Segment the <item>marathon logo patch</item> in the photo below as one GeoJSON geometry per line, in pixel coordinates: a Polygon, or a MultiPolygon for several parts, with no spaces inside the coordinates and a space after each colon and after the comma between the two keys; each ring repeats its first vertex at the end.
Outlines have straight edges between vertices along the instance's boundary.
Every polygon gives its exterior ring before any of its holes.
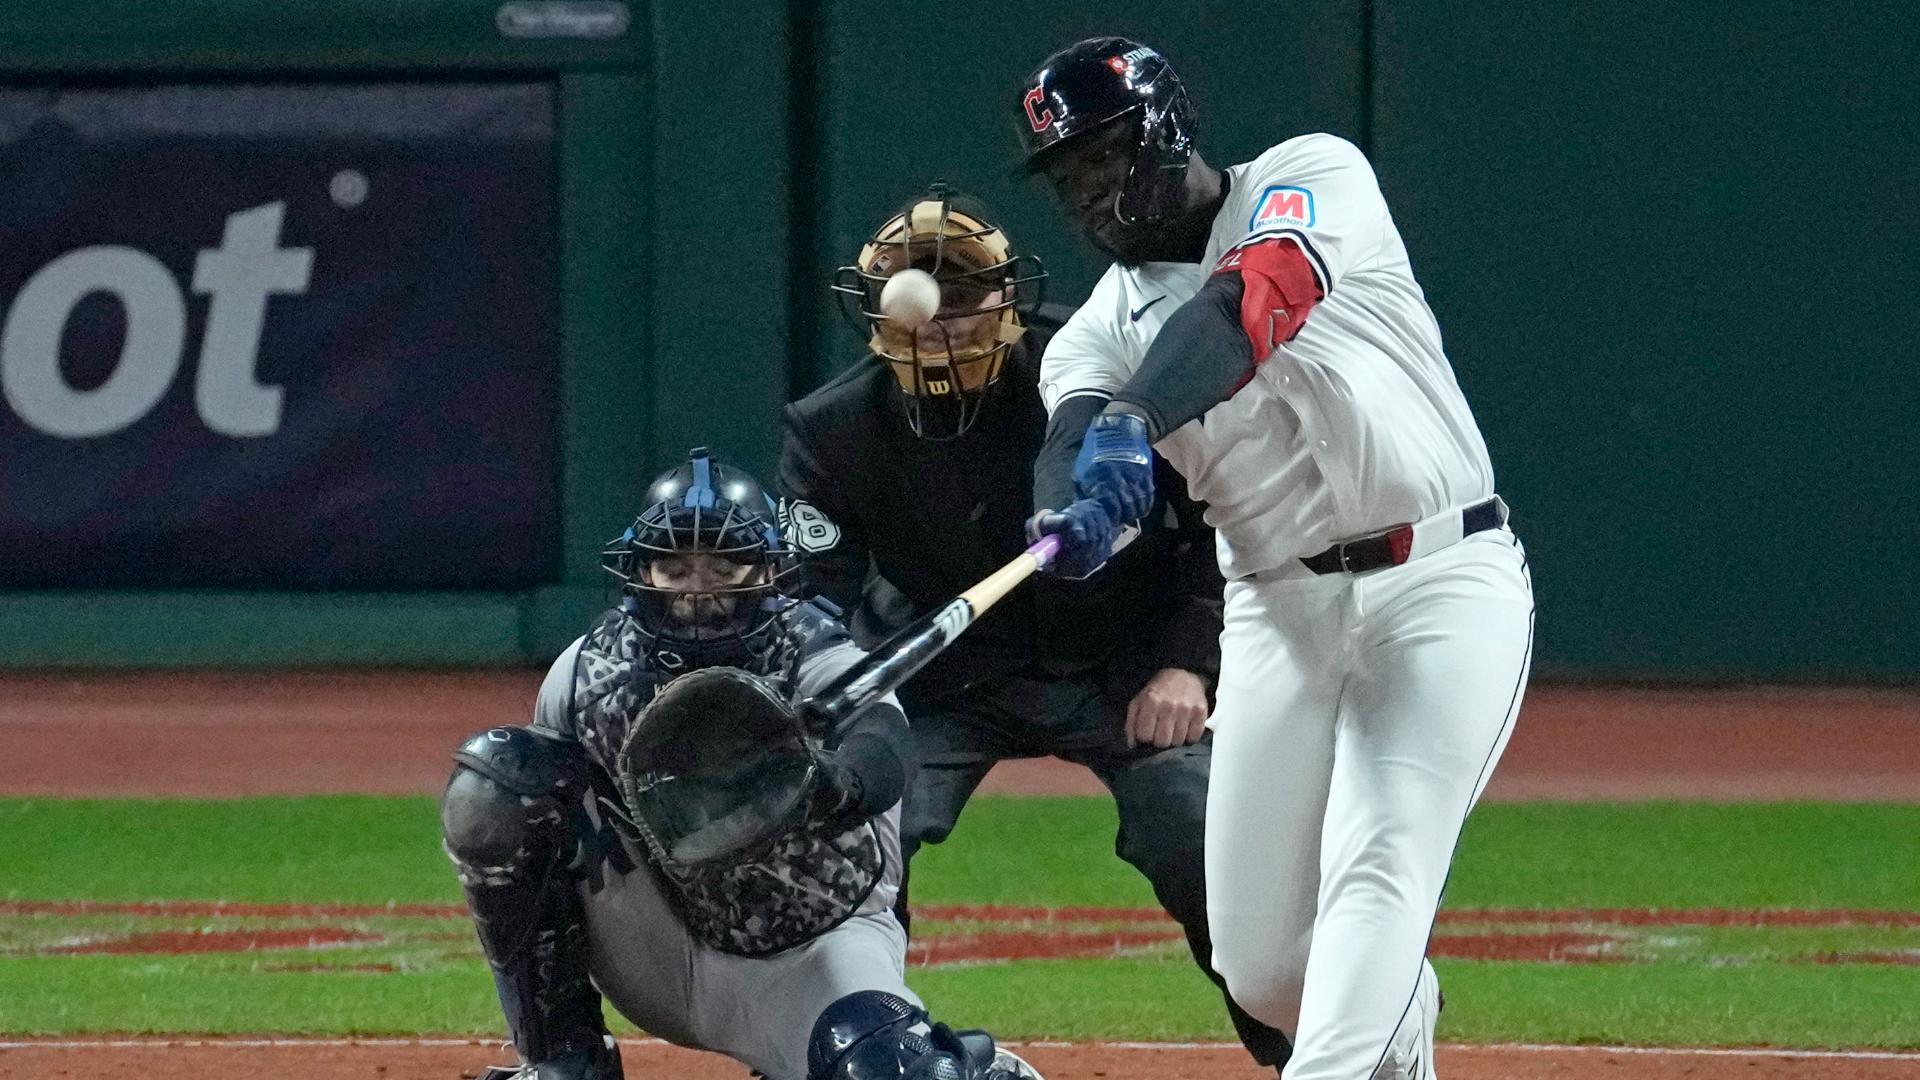
{"type": "Polygon", "coordinates": [[[1264,190],[1257,201],[1247,230],[1250,235],[1272,227],[1312,227],[1316,221],[1313,194],[1309,189],[1288,185],[1271,185],[1264,190]]]}

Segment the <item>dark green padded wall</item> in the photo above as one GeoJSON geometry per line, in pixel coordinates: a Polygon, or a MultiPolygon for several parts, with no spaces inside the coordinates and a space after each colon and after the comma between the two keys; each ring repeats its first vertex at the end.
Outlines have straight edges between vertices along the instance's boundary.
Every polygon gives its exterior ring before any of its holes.
{"type": "Polygon", "coordinates": [[[1202,118],[1202,146],[1208,158],[1229,164],[1247,159],[1291,134],[1325,129],[1356,138],[1362,133],[1359,1],[1304,7],[1291,24],[1242,33],[1251,15],[1245,3],[1204,3],[1174,7],[1135,0],[1109,4],[1095,17],[1082,5],[987,2],[958,5],[900,5],[871,0],[843,0],[818,6],[812,31],[819,49],[805,90],[819,115],[817,166],[811,176],[817,228],[810,237],[817,352],[799,360],[795,389],[808,389],[858,355],[861,343],[830,308],[825,282],[832,267],[852,261],[863,239],[931,179],[943,178],[982,197],[1002,218],[1018,246],[1039,254],[1050,268],[1049,299],[1079,302],[1103,269],[1055,210],[1045,187],[1006,175],[1019,158],[1016,128],[1022,80],[1049,52],[1084,37],[1117,33],[1150,42],[1168,53],[1186,78],[1202,118]]]}
{"type": "Polygon", "coordinates": [[[710,444],[717,454],[760,470],[778,449],[772,420],[788,394],[788,241],[790,196],[789,42],[783,4],[764,3],[750,19],[730,4],[662,4],[655,10],[652,80],[655,92],[651,153],[650,288],[623,301],[652,310],[652,334],[633,355],[648,370],[650,461],[641,463],[647,476],[676,462],[696,443],[710,444]]]}
{"type": "Polygon", "coordinates": [[[1918,18],[1910,5],[1804,5],[1775,0],[1734,6],[1589,3],[1497,7],[1470,3],[1376,5],[1373,159],[1491,446],[1534,560],[1542,671],[1672,678],[1913,678],[1920,675],[1916,590],[1920,590],[1916,342],[1920,223],[1915,196],[1918,18]]]}
{"type": "Polygon", "coordinates": [[[107,0],[67,8],[0,0],[0,72],[9,78],[372,75],[551,72],[560,88],[564,190],[565,570],[554,584],[519,594],[0,594],[0,664],[487,663],[544,660],[600,598],[591,554],[633,509],[643,479],[700,440],[763,472],[777,452],[776,407],[853,359],[860,345],[831,309],[826,278],[903,199],[937,176],[973,189],[997,208],[1019,245],[1047,259],[1054,299],[1078,301],[1099,269],[1038,187],[1010,180],[1018,80],[1049,51],[1080,36],[1119,31],[1165,49],[1193,88],[1208,158],[1229,165],[1304,130],[1339,132],[1370,149],[1536,562],[1542,673],[1577,677],[1914,680],[1920,437],[1916,435],[1920,204],[1914,197],[1920,6],[1876,0],[1848,5],[1473,4],[1341,0],[1299,5],[1112,3],[1093,16],[1077,3],[882,4],[876,0],[759,0],[751,5],[633,4],[634,26],[616,42],[502,40],[490,0],[421,3],[107,0]]]}

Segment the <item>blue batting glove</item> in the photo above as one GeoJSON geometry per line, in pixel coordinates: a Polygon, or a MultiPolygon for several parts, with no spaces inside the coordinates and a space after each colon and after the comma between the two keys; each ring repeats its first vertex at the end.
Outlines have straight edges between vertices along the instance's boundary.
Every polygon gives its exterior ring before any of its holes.
{"type": "Polygon", "coordinates": [[[1153,457],[1145,418],[1130,412],[1103,412],[1089,424],[1072,472],[1077,497],[1098,500],[1116,524],[1132,523],[1146,519],[1154,503],[1153,457]]]}
{"type": "Polygon", "coordinates": [[[1111,555],[1116,531],[1112,518],[1100,502],[1082,498],[1060,511],[1044,510],[1033,516],[1026,526],[1030,543],[1048,535],[1057,535],[1060,540],[1059,550],[1045,570],[1059,576],[1074,579],[1086,578],[1102,567],[1111,555]]]}

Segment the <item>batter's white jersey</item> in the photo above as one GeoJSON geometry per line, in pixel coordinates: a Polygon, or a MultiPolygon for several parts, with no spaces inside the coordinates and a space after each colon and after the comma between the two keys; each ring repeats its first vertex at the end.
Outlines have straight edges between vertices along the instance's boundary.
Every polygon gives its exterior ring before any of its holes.
{"type": "Polygon", "coordinates": [[[1289,236],[1304,249],[1325,295],[1293,340],[1278,347],[1236,395],[1163,438],[1156,447],[1188,480],[1192,496],[1208,504],[1207,520],[1217,528],[1221,568],[1230,579],[1269,570],[1343,540],[1419,520],[1487,498],[1495,490],[1488,452],[1443,351],[1440,333],[1369,164],[1356,146],[1330,134],[1311,134],[1284,141],[1252,161],[1226,170],[1230,187],[1201,263],[1149,263],[1130,269],[1114,264],[1044,353],[1040,389],[1049,410],[1082,393],[1112,396],[1131,378],[1169,314],[1196,294],[1223,255],[1252,240],[1289,236]]]}

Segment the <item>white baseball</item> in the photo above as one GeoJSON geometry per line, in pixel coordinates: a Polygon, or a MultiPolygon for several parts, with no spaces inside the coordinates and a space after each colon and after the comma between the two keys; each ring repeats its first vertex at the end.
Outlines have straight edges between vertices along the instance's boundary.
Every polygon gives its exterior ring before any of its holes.
{"type": "Polygon", "coordinates": [[[940,289],[937,280],[925,271],[908,267],[896,273],[887,280],[880,294],[879,305],[880,313],[907,330],[917,329],[935,317],[940,305],[940,289]]]}

